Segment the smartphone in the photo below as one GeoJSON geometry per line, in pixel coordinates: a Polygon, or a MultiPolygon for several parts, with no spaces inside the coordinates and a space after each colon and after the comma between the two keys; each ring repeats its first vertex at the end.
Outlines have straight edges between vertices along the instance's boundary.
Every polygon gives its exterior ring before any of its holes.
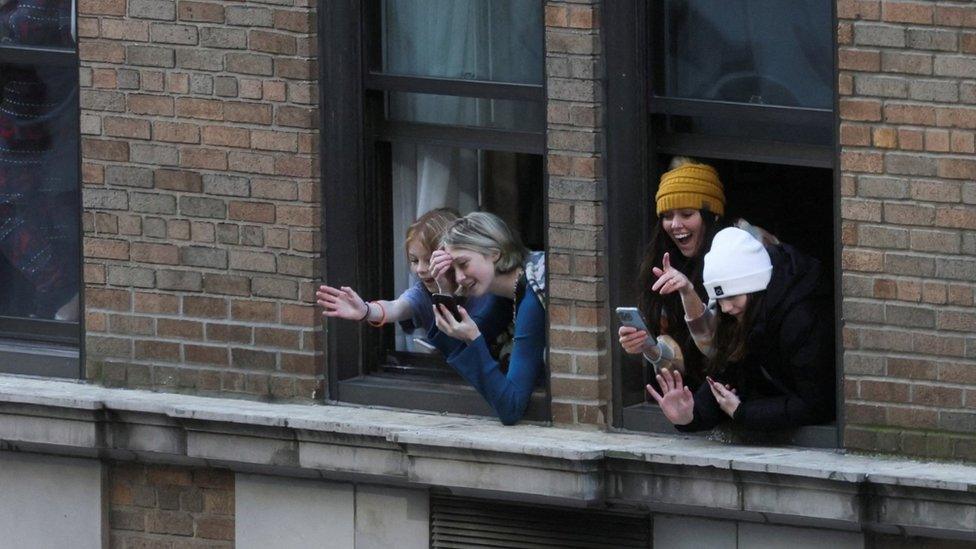
{"type": "Polygon", "coordinates": [[[621,324],[624,326],[635,328],[650,333],[639,311],[636,307],[616,307],[616,313],[621,324]]]}
{"type": "Polygon", "coordinates": [[[431,297],[434,305],[444,305],[451,313],[457,321],[461,322],[462,318],[457,307],[458,304],[455,296],[441,293],[434,293],[431,297]]]}

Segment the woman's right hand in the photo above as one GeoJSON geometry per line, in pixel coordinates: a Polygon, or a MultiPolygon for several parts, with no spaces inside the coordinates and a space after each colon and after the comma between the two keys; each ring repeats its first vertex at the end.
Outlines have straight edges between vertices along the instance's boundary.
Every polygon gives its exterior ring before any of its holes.
{"type": "Polygon", "coordinates": [[[667,295],[676,291],[684,294],[689,292],[694,293],[693,286],[687,277],[679,270],[671,266],[669,253],[664,253],[661,268],[656,267],[652,268],[653,274],[658,277],[651,289],[663,295],[667,295]]]}
{"type": "Polygon", "coordinates": [[[324,310],[323,315],[327,317],[334,317],[357,321],[363,319],[368,312],[368,306],[352,288],[348,287],[335,288],[327,285],[322,285],[316,293],[317,302],[324,310]]]}
{"type": "Polygon", "coordinates": [[[651,384],[646,385],[646,390],[656,401],[667,419],[674,425],[686,425],[692,422],[694,418],[694,396],[687,386],[684,386],[680,372],[672,372],[667,369],[664,369],[655,377],[661,389],[661,394],[657,392],[651,384]]]}
{"type": "Polygon", "coordinates": [[[627,326],[621,326],[618,331],[619,341],[624,350],[629,354],[641,354],[644,350],[644,346],[648,338],[648,332],[627,326]]]}
{"type": "Polygon", "coordinates": [[[451,294],[455,290],[456,283],[451,275],[453,272],[453,257],[445,250],[440,249],[432,252],[429,262],[430,273],[437,283],[441,292],[451,294]]]}

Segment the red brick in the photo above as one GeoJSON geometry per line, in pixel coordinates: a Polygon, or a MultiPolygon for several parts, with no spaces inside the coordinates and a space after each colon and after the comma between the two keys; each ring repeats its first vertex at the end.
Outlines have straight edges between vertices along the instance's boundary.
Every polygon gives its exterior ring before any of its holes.
{"type": "Polygon", "coordinates": [[[131,245],[131,259],[136,262],[175,265],[179,263],[179,252],[176,246],[168,244],[161,244],[142,242],[133,242],[131,245]]]}
{"type": "Polygon", "coordinates": [[[882,3],[882,20],[889,22],[902,23],[931,24],[934,17],[934,7],[930,4],[915,2],[894,2],[889,0],[882,3]]]}

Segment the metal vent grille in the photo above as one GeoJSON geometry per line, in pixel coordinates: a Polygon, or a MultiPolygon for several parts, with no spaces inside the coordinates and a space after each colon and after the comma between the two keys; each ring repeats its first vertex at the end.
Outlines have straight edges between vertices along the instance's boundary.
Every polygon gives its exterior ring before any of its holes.
{"type": "Polygon", "coordinates": [[[649,515],[628,515],[594,511],[561,509],[437,496],[431,496],[431,547],[435,549],[478,548],[579,548],[584,549],[635,548],[651,548],[651,521],[649,515]]]}

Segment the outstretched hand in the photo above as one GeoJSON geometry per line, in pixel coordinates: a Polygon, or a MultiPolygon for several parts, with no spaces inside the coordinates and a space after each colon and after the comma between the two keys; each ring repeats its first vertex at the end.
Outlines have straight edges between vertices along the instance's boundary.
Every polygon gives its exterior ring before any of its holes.
{"type": "Polygon", "coordinates": [[[481,334],[479,329],[475,322],[470,317],[465,308],[459,305],[457,308],[458,312],[461,317],[460,321],[456,319],[452,313],[442,304],[433,305],[435,321],[437,327],[440,331],[453,338],[469,343],[478,338],[481,334]]]}
{"type": "Polygon", "coordinates": [[[332,317],[358,321],[368,314],[368,306],[352,288],[344,286],[338,289],[327,285],[322,285],[316,293],[317,303],[324,309],[323,316],[332,317]]]}
{"type": "Polygon", "coordinates": [[[675,425],[686,425],[692,422],[694,418],[694,396],[687,386],[684,386],[680,372],[672,372],[667,369],[663,369],[656,377],[657,382],[661,389],[661,393],[656,392],[652,384],[646,385],[646,390],[655,400],[668,420],[675,425]]]}

